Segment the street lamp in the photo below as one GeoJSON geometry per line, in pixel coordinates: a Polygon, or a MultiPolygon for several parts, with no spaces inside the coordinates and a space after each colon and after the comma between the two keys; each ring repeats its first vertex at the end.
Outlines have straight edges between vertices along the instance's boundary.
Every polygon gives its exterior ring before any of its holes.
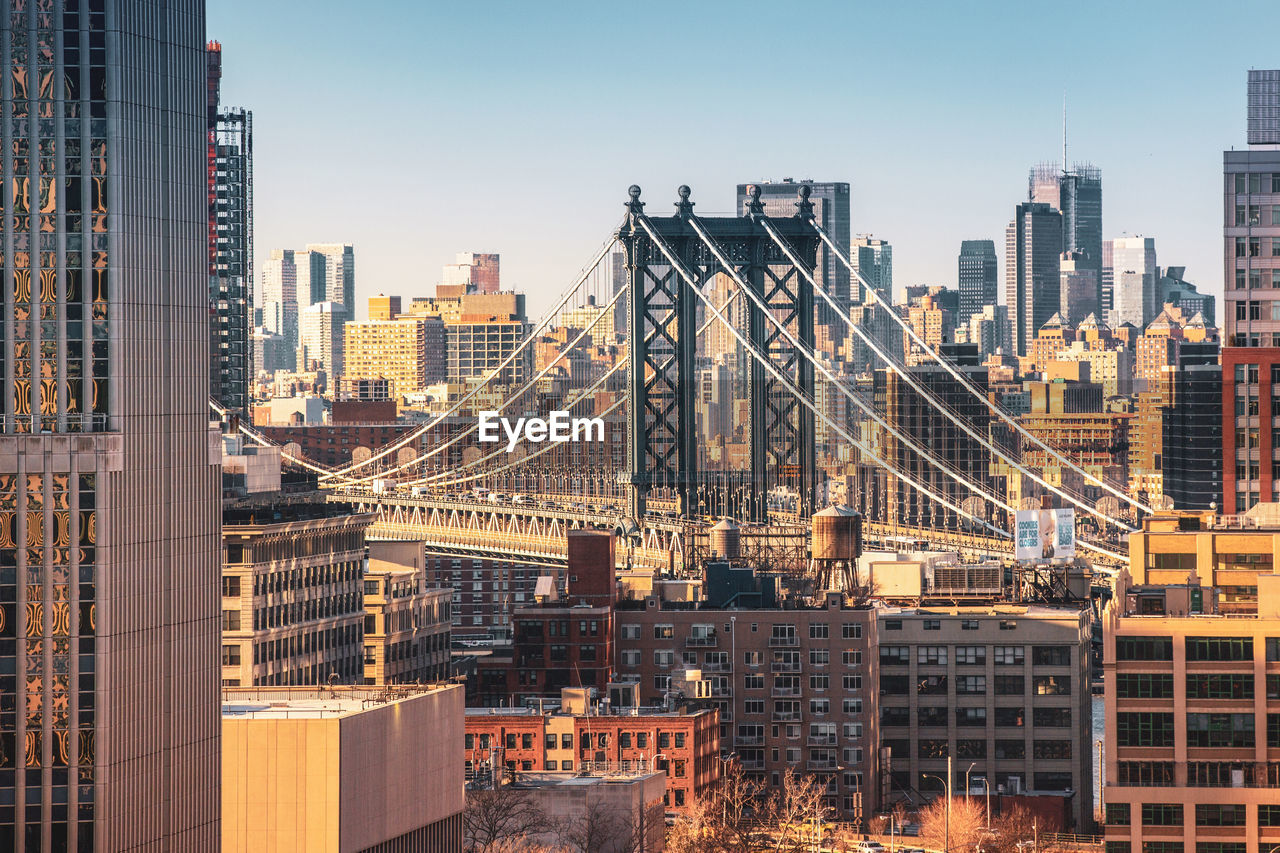
{"type": "Polygon", "coordinates": [[[986,804],[986,828],[989,833],[991,828],[990,819],[990,795],[991,791],[989,782],[985,776],[979,778],[984,787],[986,804]]]}
{"type": "Polygon", "coordinates": [[[970,779],[970,775],[977,762],[973,762],[966,771],[965,778],[965,790],[966,800],[968,800],[970,796],[971,784],[970,779]]]}
{"type": "Polygon", "coordinates": [[[952,760],[949,755],[948,760],[947,780],[934,774],[921,773],[922,777],[934,778],[943,782],[946,796],[944,828],[944,853],[950,853],[950,824],[951,808],[952,786],[951,780],[952,772],[952,760]]]}

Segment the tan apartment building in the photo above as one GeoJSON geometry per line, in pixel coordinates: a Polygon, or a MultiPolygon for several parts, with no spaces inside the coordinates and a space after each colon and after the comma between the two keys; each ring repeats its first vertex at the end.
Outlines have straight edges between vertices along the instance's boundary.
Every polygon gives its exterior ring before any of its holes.
{"type": "MultiPolygon", "coordinates": [[[[1236,515],[1217,515],[1211,512],[1160,513],[1144,519],[1141,530],[1130,535],[1130,574],[1134,585],[1194,584],[1203,588],[1205,596],[1216,598],[1216,611],[1222,613],[1254,613],[1257,609],[1259,577],[1272,575],[1280,554],[1280,504],[1267,503],[1257,505],[1247,513],[1236,515]]],[[[1206,604],[1203,612],[1214,610],[1206,604]]]]}
{"type": "Polygon", "coordinates": [[[848,605],[840,593],[828,593],[818,606],[792,608],[696,609],[691,603],[663,601],[656,597],[619,602],[616,615],[619,679],[637,682],[643,704],[661,704],[675,674],[694,667],[710,682],[711,704],[719,709],[722,748],[736,753],[743,771],[776,786],[788,768],[820,775],[827,780],[827,804],[847,819],[868,819],[878,804],[877,730],[875,712],[876,661],[872,657],[876,635],[875,610],[848,605]]]}
{"type": "Polygon", "coordinates": [[[371,514],[352,514],[347,507],[312,498],[291,501],[279,499],[243,503],[223,509],[222,618],[222,679],[223,687],[324,684],[336,676],[338,683],[354,684],[364,679],[361,636],[364,619],[363,577],[366,559],[365,535],[375,516],[371,514]]]}
{"type": "Polygon", "coordinates": [[[344,380],[386,378],[390,397],[396,398],[424,391],[428,386],[445,380],[447,373],[444,323],[436,317],[402,317],[398,319],[382,319],[346,323],[344,327],[344,380]]]}
{"type": "Polygon", "coordinates": [[[1074,818],[1074,826],[1060,826],[1062,832],[1088,827],[1093,819],[1090,663],[1091,614],[1087,608],[995,603],[978,606],[883,608],[877,611],[879,720],[880,746],[889,750],[891,800],[939,795],[951,757],[953,790],[963,791],[967,779],[972,789],[984,792],[1068,798],[1063,810],[1074,818]]]}
{"type": "Polygon", "coordinates": [[[222,853],[453,853],[462,849],[464,699],[462,686],[452,685],[424,689],[344,688],[224,689],[222,709],[222,853]]]}
{"type": "Polygon", "coordinates": [[[390,684],[440,681],[450,677],[452,590],[427,588],[424,570],[396,566],[370,560],[364,578],[363,678],[365,684],[390,684]]]}
{"type": "Polygon", "coordinates": [[[1104,613],[1105,735],[1105,836],[1107,853],[1267,853],[1280,845],[1280,574],[1258,573],[1255,611],[1247,615],[1234,608],[1214,607],[1214,589],[1197,584],[1131,586],[1127,572],[1117,580],[1116,595],[1104,613]]]}

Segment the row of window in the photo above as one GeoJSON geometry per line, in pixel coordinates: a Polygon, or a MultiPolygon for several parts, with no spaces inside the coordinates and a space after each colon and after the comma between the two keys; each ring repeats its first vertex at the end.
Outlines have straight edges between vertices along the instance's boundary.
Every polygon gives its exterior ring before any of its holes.
{"type": "MultiPolygon", "coordinates": [[[[1196,826],[1247,826],[1248,805],[1242,804],[1197,803],[1194,808],[1196,826]]],[[[1183,804],[1143,803],[1140,809],[1140,818],[1143,826],[1183,826],[1183,804]]],[[[1106,824],[1112,826],[1130,826],[1132,818],[1130,803],[1111,803],[1106,805],[1106,824]]],[[[1280,826],[1280,804],[1259,804],[1257,808],[1259,826],[1280,826]]]]}
{"type": "MultiPolygon", "coordinates": [[[[1254,717],[1252,713],[1231,714],[1187,713],[1186,718],[1186,745],[1190,747],[1251,748],[1255,746],[1254,717]]],[[[1175,745],[1174,714],[1155,712],[1126,712],[1116,714],[1118,746],[1143,747],[1171,747],[1175,745]]],[[[1280,747],[1280,714],[1267,714],[1267,738],[1269,747],[1280,747]]]]}
{"type": "MultiPolygon", "coordinates": [[[[771,626],[771,641],[788,642],[799,639],[796,624],[776,624],[771,626]]],[[[690,637],[696,640],[706,640],[714,643],[716,635],[715,624],[696,624],[690,626],[690,637]]],[[[830,639],[830,627],[829,623],[813,623],[808,626],[809,639],[830,639]]],[[[841,638],[847,640],[862,638],[862,625],[857,623],[842,623],[841,628],[841,638]]],[[[675,624],[654,624],[653,629],[653,639],[675,639],[675,624]]],[[[641,624],[627,623],[620,626],[622,639],[640,640],[641,624]]],[[[723,630],[727,634],[732,632],[732,623],[724,623],[723,630]]],[[[754,633],[759,631],[759,623],[750,623],[750,630],[754,633]]]]}
{"type": "MultiPolygon", "coordinates": [[[[950,755],[956,758],[983,759],[988,758],[987,739],[956,739],[954,754],[950,752],[950,742],[946,739],[926,739],[917,740],[917,756],[922,759],[946,758],[950,755]]],[[[1033,759],[1070,759],[1072,754],[1071,740],[1042,740],[1038,739],[1033,741],[1033,759]]],[[[1026,745],[1024,740],[996,740],[994,744],[995,759],[1020,759],[1025,758],[1026,745]]]]}
{"type": "MultiPolygon", "coordinates": [[[[1185,637],[1185,656],[1187,661],[1253,661],[1253,637],[1185,637]]],[[[1171,637],[1146,636],[1125,636],[1116,638],[1116,660],[1121,661],[1173,661],[1173,643],[1171,637]]],[[[1280,637],[1265,639],[1266,661],[1280,661],[1280,637]]],[[[1237,365],[1237,371],[1245,365],[1237,365]]]]}
{"type": "MultiPolygon", "coordinates": [[[[988,678],[984,675],[961,675],[952,679],[945,675],[928,675],[915,677],[882,673],[880,677],[880,690],[883,695],[907,695],[913,692],[919,695],[945,695],[951,692],[950,683],[954,679],[954,694],[959,695],[985,695],[988,691],[988,678]]],[[[1071,677],[1064,675],[1038,675],[1031,678],[1032,695],[1056,695],[1066,696],[1071,694],[1071,677]]],[[[994,695],[1024,695],[1027,681],[1026,676],[1004,676],[998,675],[993,678],[994,695]]]]}
{"type": "MultiPolygon", "coordinates": [[[[903,629],[903,619],[884,619],[881,627],[886,631],[895,631],[903,629]]],[[[961,619],[960,624],[961,630],[981,630],[981,620],[975,619],[961,619]]],[[[923,619],[922,624],[923,630],[941,630],[942,623],[941,619],[923,619]]],[[[1016,630],[1017,626],[1016,620],[1000,620],[998,626],[1000,630],[1016,630]]]]}
{"type": "MultiPolygon", "coordinates": [[[[1063,728],[1070,727],[1072,722],[1071,708],[1034,708],[1032,722],[1033,726],[1063,728]]],[[[994,709],[993,717],[996,728],[1022,728],[1025,724],[1026,715],[1024,707],[1002,707],[994,709]]],[[[986,725],[988,718],[988,709],[984,707],[963,707],[954,709],[955,726],[960,727],[981,727],[986,725]]],[[[937,727],[948,725],[948,708],[944,706],[919,706],[917,710],[916,725],[921,726],[937,727]]],[[[881,710],[881,725],[886,726],[911,726],[910,708],[885,706],[881,710]]]]}
{"type": "MultiPolygon", "coordinates": [[[[987,658],[987,646],[916,646],[916,657],[917,665],[947,665],[951,660],[957,665],[985,665],[987,658]]],[[[1069,666],[1071,662],[1071,646],[1034,646],[1032,653],[1033,664],[1039,666],[1069,666]]],[[[1025,660],[1025,646],[995,646],[992,651],[995,665],[1023,665],[1025,660]]],[[[909,665],[912,646],[882,645],[880,649],[880,664],[885,665],[909,665]]]]}

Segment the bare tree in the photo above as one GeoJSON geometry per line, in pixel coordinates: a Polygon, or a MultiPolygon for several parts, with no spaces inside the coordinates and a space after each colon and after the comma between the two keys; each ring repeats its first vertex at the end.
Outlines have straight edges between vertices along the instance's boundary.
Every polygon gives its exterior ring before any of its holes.
{"type": "Polygon", "coordinates": [[[541,833],[547,828],[547,819],[526,791],[510,786],[501,786],[491,790],[468,791],[463,814],[464,846],[467,853],[498,853],[512,848],[498,845],[541,833]]]}
{"type": "MultiPolygon", "coordinates": [[[[985,808],[981,801],[965,797],[952,797],[949,824],[949,849],[953,851],[961,850],[966,851],[973,849],[986,834],[985,808]]],[[[918,812],[921,826],[920,842],[922,847],[947,851],[947,797],[943,795],[936,798],[918,812]]]]}
{"type": "Polygon", "coordinates": [[[816,827],[826,812],[825,787],[812,775],[798,776],[792,769],[788,769],[783,776],[781,789],[776,793],[773,820],[775,834],[771,848],[778,853],[788,853],[805,849],[809,844],[816,827]]]}
{"type": "Polygon", "coordinates": [[[1017,844],[1022,841],[1031,840],[1035,833],[1035,817],[1025,806],[1015,805],[1004,811],[993,823],[993,827],[996,831],[993,837],[984,842],[983,849],[992,853],[1017,853],[1017,844]]]}
{"type": "Polygon", "coordinates": [[[664,806],[660,799],[649,804],[639,806],[621,822],[619,843],[615,846],[617,853],[652,853],[660,848],[665,831],[664,806]]]}

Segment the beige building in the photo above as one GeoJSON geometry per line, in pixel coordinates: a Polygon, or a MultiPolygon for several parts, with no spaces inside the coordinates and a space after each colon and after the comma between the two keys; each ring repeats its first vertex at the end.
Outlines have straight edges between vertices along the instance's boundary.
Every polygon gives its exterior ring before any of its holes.
{"type": "Polygon", "coordinates": [[[1130,534],[1130,570],[1133,583],[1156,585],[1193,583],[1204,587],[1206,596],[1217,598],[1217,611],[1223,613],[1253,613],[1257,611],[1260,578],[1272,575],[1280,554],[1280,504],[1258,504],[1246,514],[1223,517],[1209,512],[1162,513],[1144,519],[1141,531],[1130,534]]]}
{"type": "Polygon", "coordinates": [[[335,674],[340,683],[355,684],[364,678],[361,632],[364,619],[363,579],[366,557],[365,534],[375,517],[370,514],[352,515],[345,507],[316,501],[270,501],[223,508],[222,623],[222,682],[225,687],[261,685],[312,685],[328,683],[335,674]]]}
{"type": "Polygon", "coordinates": [[[402,311],[402,300],[400,296],[380,294],[368,298],[368,320],[394,320],[402,311]]]}
{"type": "Polygon", "coordinates": [[[344,380],[384,378],[389,382],[389,396],[396,398],[423,391],[430,385],[444,380],[446,372],[445,334],[443,322],[438,318],[423,317],[419,318],[384,319],[345,323],[344,331],[344,380]]]}
{"type": "Polygon", "coordinates": [[[370,561],[364,577],[364,633],[363,675],[365,684],[386,684],[441,681],[450,677],[452,589],[427,589],[424,570],[370,561]]]}
{"type": "Polygon", "coordinates": [[[317,689],[226,690],[222,707],[222,853],[453,853],[462,849],[464,696],[462,686],[451,685],[424,690],[346,687],[317,689]]]}
{"type": "Polygon", "coordinates": [[[1091,825],[1093,810],[1090,662],[1091,613],[1087,608],[994,603],[982,606],[883,608],[878,611],[878,686],[880,745],[890,750],[893,799],[919,792],[936,797],[951,757],[954,790],[964,791],[966,773],[974,789],[986,790],[975,780],[984,779],[994,793],[1068,797],[1076,831],[1091,825]]]}
{"type": "MultiPolygon", "coordinates": [[[[1214,604],[1215,589],[1197,584],[1170,586],[1130,586],[1127,572],[1117,580],[1116,595],[1104,613],[1105,733],[1105,810],[1106,853],[1255,853],[1267,853],[1280,845],[1280,576],[1268,570],[1250,580],[1257,590],[1256,612],[1248,615],[1214,604]]],[[[1207,532],[1190,536],[1206,546],[1215,535],[1207,532]]]]}

